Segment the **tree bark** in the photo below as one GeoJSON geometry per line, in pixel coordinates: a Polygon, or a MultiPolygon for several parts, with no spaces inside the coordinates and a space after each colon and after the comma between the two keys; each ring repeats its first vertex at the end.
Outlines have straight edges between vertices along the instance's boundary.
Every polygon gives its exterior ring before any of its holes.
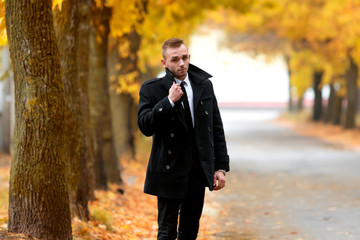
{"type": "Polygon", "coordinates": [[[89,67],[90,41],[90,32],[91,4],[91,0],[78,0],[78,10],[79,24],[77,34],[78,43],[77,52],[77,59],[81,59],[81,61],[77,61],[78,71],[79,90],[80,100],[80,105],[83,115],[83,120],[85,139],[86,152],[88,180],[87,180],[89,187],[89,200],[95,200],[94,189],[95,191],[95,162],[94,143],[94,139],[92,126],[90,120],[89,98],[88,93],[89,71],[90,71],[89,67]]]}
{"type": "Polygon", "coordinates": [[[298,99],[297,104],[296,111],[299,112],[301,112],[303,109],[303,96],[302,96],[298,99]]]}
{"type": "Polygon", "coordinates": [[[332,117],[334,114],[335,109],[335,105],[336,93],[333,82],[329,84],[330,89],[330,93],[329,95],[328,102],[324,116],[324,122],[327,123],[331,122],[332,117]]]}
{"type": "Polygon", "coordinates": [[[134,107],[135,109],[137,105],[136,105],[134,100],[133,97],[130,97],[128,107],[127,123],[128,137],[128,143],[129,147],[130,155],[132,159],[136,160],[136,156],[135,137],[135,128],[137,121],[137,111],[134,111],[134,107]]]}
{"type": "Polygon", "coordinates": [[[11,58],[14,70],[15,92],[16,116],[13,157],[11,166],[9,196],[9,212],[8,231],[18,233],[26,233],[41,239],[62,240],[72,239],[71,230],[71,222],[68,193],[65,175],[65,161],[63,153],[64,135],[64,122],[65,100],[63,84],[61,77],[59,54],[57,47],[53,25],[51,1],[30,1],[24,0],[12,1],[8,0],[6,4],[6,24],[11,58]]]}
{"type": "Polygon", "coordinates": [[[351,129],[356,127],[356,118],[357,104],[357,100],[358,96],[357,95],[358,91],[357,87],[358,69],[358,68],[351,57],[350,58],[350,65],[345,74],[346,81],[347,95],[347,105],[345,121],[344,126],[345,129],[351,129]]]}
{"type": "MultiPolygon", "coordinates": [[[[138,81],[140,81],[140,71],[138,67],[138,52],[140,48],[142,37],[134,30],[128,34],[125,34],[119,41],[129,41],[129,55],[122,57],[120,55],[119,62],[121,67],[118,75],[125,75],[136,71],[138,77],[138,81]]],[[[124,133],[126,134],[126,145],[132,159],[136,159],[135,138],[135,130],[134,126],[136,126],[137,119],[137,115],[133,112],[134,103],[134,99],[130,94],[126,94],[128,104],[125,109],[126,112],[123,113],[124,116],[126,116],[126,125],[124,133]]],[[[143,1],[144,7],[142,8],[146,9],[147,5],[147,1],[143,1]]],[[[142,20],[139,21],[142,22],[142,20]]]]}
{"type": "Polygon", "coordinates": [[[102,129],[101,122],[99,123],[98,115],[102,114],[99,108],[101,107],[97,105],[97,99],[101,98],[101,94],[97,90],[96,77],[92,74],[96,74],[96,71],[92,68],[96,66],[96,61],[97,61],[95,53],[95,30],[93,26],[90,30],[90,41],[89,45],[90,49],[89,64],[90,67],[89,72],[89,80],[88,89],[89,103],[90,123],[92,132],[93,140],[92,144],[94,148],[94,156],[95,160],[94,163],[95,185],[95,189],[102,189],[106,190],[108,189],[106,172],[105,171],[104,161],[101,153],[102,143],[101,133],[102,129]]]}
{"type": "MultiPolygon", "coordinates": [[[[112,105],[113,117],[117,121],[114,125],[114,129],[117,142],[120,142],[121,147],[120,151],[123,156],[126,155],[135,160],[136,158],[135,136],[137,129],[137,105],[134,99],[138,97],[138,92],[135,92],[136,96],[125,87],[121,85],[121,81],[118,81],[119,77],[129,79],[129,83],[140,82],[141,72],[138,67],[138,52],[140,48],[142,37],[136,30],[135,26],[131,26],[133,31],[112,38],[110,42],[109,55],[109,65],[110,81],[113,89],[122,91],[112,91],[111,96],[113,101],[112,105]],[[119,52],[119,45],[127,46],[127,49],[123,52],[119,52]]],[[[149,2],[148,0],[141,0],[136,6],[138,13],[137,21],[140,26],[142,24],[147,13],[147,9],[149,2]]]]}
{"type": "Polygon", "coordinates": [[[10,59],[9,50],[7,47],[3,47],[1,59],[2,65],[2,70],[1,75],[3,82],[3,86],[2,93],[3,99],[1,99],[3,105],[0,114],[0,124],[1,130],[0,132],[1,136],[0,135],[1,142],[0,151],[4,152],[9,154],[11,152],[12,140],[12,133],[14,121],[14,110],[13,112],[14,104],[14,85],[12,77],[12,71],[10,65],[10,59]]]}
{"type": "Polygon", "coordinates": [[[92,14],[93,16],[92,45],[91,49],[91,59],[89,93],[90,103],[90,112],[92,121],[95,131],[95,152],[96,162],[95,166],[96,172],[96,184],[98,188],[106,188],[106,181],[118,184],[122,184],[122,180],[120,176],[119,161],[116,154],[113,137],[113,131],[112,127],[108,80],[107,67],[108,37],[110,30],[109,22],[111,14],[111,10],[104,5],[100,8],[93,8],[92,14]]]}
{"type": "Polygon", "coordinates": [[[293,101],[292,93],[291,88],[292,88],[291,85],[291,75],[292,73],[290,67],[290,58],[289,56],[285,56],[285,60],[287,65],[289,81],[289,89],[288,87],[289,92],[288,107],[288,112],[291,112],[289,113],[296,111],[293,109],[295,109],[293,101]]]}
{"type": "Polygon", "coordinates": [[[108,59],[109,65],[108,69],[110,77],[110,81],[113,90],[110,92],[112,116],[115,121],[114,122],[113,127],[118,148],[117,152],[122,154],[122,156],[128,157],[134,159],[136,158],[135,141],[135,134],[134,125],[136,125],[136,115],[133,110],[134,105],[134,101],[130,93],[117,93],[117,88],[121,88],[117,80],[122,75],[126,75],[133,72],[137,72],[139,76],[139,70],[137,67],[137,52],[140,46],[140,36],[135,34],[126,34],[122,37],[112,38],[109,45],[109,55],[108,59]],[[129,42],[129,54],[122,57],[118,50],[120,42],[129,42]],[[135,35],[139,36],[138,38],[130,38],[131,35],[135,35]],[[120,68],[115,67],[120,65],[120,68]]]}
{"type": "Polygon", "coordinates": [[[323,106],[322,105],[322,94],[321,89],[320,87],[323,73],[321,72],[314,72],[314,83],[313,88],[315,97],[314,101],[313,114],[313,119],[314,121],[318,121],[321,119],[322,115],[323,106]]]}
{"type": "Polygon", "coordinates": [[[78,21],[78,4],[77,0],[64,0],[62,3],[62,8],[60,12],[58,8],[54,10],[54,23],[56,36],[60,54],[60,59],[62,70],[62,79],[64,84],[65,96],[65,122],[64,120],[65,132],[64,136],[65,142],[64,153],[68,163],[68,177],[70,202],[70,206],[72,217],[77,217],[82,220],[89,220],[88,199],[89,188],[88,183],[86,156],[85,129],[84,125],[83,114],[81,110],[79,85],[77,67],[77,51],[78,43],[77,39],[78,21]]]}
{"type": "Polygon", "coordinates": [[[114,91],[111,91],[110,95],[111,97],[112,113],[112,117],[114,121],[113,127],[114,131],[115,142],[117,147],[117,154],[127,158],[136,159],[136,154],[134,126],[134,111],[133,112],[134,105],[134,101],[129,94],[118,94],[114,91]]]}
{"type": "Polygon", "coordinates": [[[342,110],[342,105],[343,97],[337,94],[335,95],[334,104],[334,110],[332,116],[332,124],[335,125],[339,125],[341,124],[342,110]]]}

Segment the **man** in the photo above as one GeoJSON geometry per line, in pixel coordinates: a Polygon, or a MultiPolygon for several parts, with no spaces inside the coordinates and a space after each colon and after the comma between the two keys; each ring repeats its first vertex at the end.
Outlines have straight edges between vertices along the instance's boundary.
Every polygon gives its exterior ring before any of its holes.
{"type": "Polygon", "coordinates": [[[191,240],[197,238],[199,223],[203,208],[205,189],[206,185],[211,190],[221,190],[225,185],[225,172],[229,171],[229,158],[227,151],[222,122],[212,84],[208,78],[213,77],[204,71],[190,64],[190,55],[186,46],[181,39],[172,38],[164,42],[162,49],[163,58],[161,62],[167,73],[164,77],[146,81],[141,87],[138,114],[138,126],[144,135],[153,137],[153,143],[145,180],[144,192],[158,197],[158,239],[168,239],[191,240]],[[179,211],[180,213],[179,225],[177,227],[179,211]]]}

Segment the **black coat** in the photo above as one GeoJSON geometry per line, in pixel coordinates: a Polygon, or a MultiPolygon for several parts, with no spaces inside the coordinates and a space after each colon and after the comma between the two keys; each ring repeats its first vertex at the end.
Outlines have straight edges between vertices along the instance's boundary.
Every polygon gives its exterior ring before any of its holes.
{"type": "Polygon", "coordinates": [[[163,78],[158,78],[146,81],[141,87],[138,114],[138,124],[139,128],[144,135],[153,137],[153,143],[145,180],[144,192],[150,194],[162,197],[171,198],[180,198],[184,197],[188,183],[188,178],[191,164],[190,163],[191,148],[196,147],[199,159],[207,180],[207,184],[210,190],[213,190],[214,171],[221,169],[229,171],[229,156],[228,156],[222,121],[211,81],[207,78],[213,77],[211,75],[193,65],[190,64],[188,74],[192,84],[194,108],[194,130],[195,142],[191,140],[191,130],[187,126],[184,116],[184,112],[179,103],[172,107],[168,98],[169,91],[174,81],[172,74],[166,68],[166,74],[163,78]]]}

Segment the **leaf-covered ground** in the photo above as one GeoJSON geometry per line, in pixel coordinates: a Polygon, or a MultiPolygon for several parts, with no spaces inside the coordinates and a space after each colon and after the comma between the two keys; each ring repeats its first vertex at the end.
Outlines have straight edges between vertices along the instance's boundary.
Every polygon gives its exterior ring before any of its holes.
{"type": "MultiPolygon", "coordinates": [[[[349,129],[345,130],[342,125],[338,125],[326,124],[322,122],[314,122],[310,120],[311,116],[306,112],[302,114],[290,115],[292,114],[285,115],[277,119],[276,122],[289,127],[293,128],[298,134],[308,136],[313,136],[328,142],[339,144],[347,148],[360,149],[360,132],[358,128],[354,129],[349,129]]],[[[360,124],[359,120],[358,118],[357,124],[360,124]]]]}
{"type": "MultiPolygon", "coordinates": [[[[126,182],[124,195],[117,193],[114,188],[109,191],[97,191],[96,194],[97,201],[91,203],[90,206],[92,221],[86,223],[79,221],[73,221],[73,234],[75,239],[152,239],[156,239],[157,229],[157,217],[156,198],[142,193],[145,169],[145,165],[132,161],[123,161],[123,176],[126,182]]],[[[208,229],[211,224],[212,219],[205,214],[201,226],[201,231],[199,239],[210,239],[216,234],[208,229]]]]}
{"type": "MultiPolygon", "coordinates": [[[[125,192],[124,194],[117,193],[116,186],[111,186],[109,191],[96,191],[96,201],[90,203],[91,220],[87,222],[83,222],[77,219],[72,220],[73,236],[75,240],[100,239],[122,239],[126,240],[139,239],[156,239],[157,229],[157,217],[156,198],[143,193],[143,184],[145,172],[145,164],[133,161],[122,161],[123,173],[123,177],[125,181],[123,188],[125,192]]],[[[18,235],[7,233],[8,207],[8,188],[10,164],[10,157],[6,155],[0,155],[0,162],[0,238],[1,240],[10,239],[36,239],[26,235],[18,235]]],[[[203,217],[201,223],[201,227],[198,239],[207,240],[215,239],[216,232],[213,227],[215,223],[211,216],[204,211],[203,217]]],[[[212,204],[207,198],[207,209],[211,209],[212,204]]]]}
{"type": "MultiPolygon", "coordinates": [[[[90,203],[91,220],[88,222],[84,222],[74,219],[72,224],[74,239],[82,240],[89,239],[124,239],[128,240],[135,239],[156,239],[157,225],[156,220],[157,216],[156,203],[156,198],[143,193],[143,184],[145,173],[146,164],[139,162],[128,160],[122,161],[123,173],[123,177],[125,181],[124,189],[125,193],[123,194],[118,193],[115,186],[111,186],[110,191],[96,191],[96,201],[90,203]]],[[[356,130],[343,130],[341,126],[337,126],[325,125],[321,123],[315,123],[302,119],[292,120],[287,116],[277,120],[278,123],[292,127],[297,132],[302,135],[314,136],[326,141],[339,143],[347,147],[356,148],[360,148],[360,133],[356,130]]],[[[221,206],[216,200],[216,194],[207,192],[205,206],[200,228],[198,240],[211,240],[234,239],[221,232],[221,224],[216,223],[217,217],[222,216],[222,218],[232,214],[231,212],[224,212],[224,209],[232,209],[226,206],[221,206]]],[[[8,188],[10,164],[10,157],[7,155],[0,155],[0,240],[11,239],[36,239],[30,236],[10,234],[6,232],[8,217],[8,188]]],[[[252,216],[249,212],[241,213],[245,225],[249,225],[252,216]]],[[[263,215],[254,209],[255,216],[272,216],[267,210],[263,215]]],[[[256,239],[255,237],[244,233],[243,239],[256,239]]],[[[251,234],[256,234],[257,229],[247,229],[251,234]]],[[[295,230],[290,233],[296,238],[297,234],[295,230]]]]}

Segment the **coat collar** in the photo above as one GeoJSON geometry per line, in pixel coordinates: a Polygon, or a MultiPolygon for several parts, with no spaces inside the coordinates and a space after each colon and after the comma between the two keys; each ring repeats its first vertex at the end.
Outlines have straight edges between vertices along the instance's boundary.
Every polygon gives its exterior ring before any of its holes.
{"type": "Polygon", "coordinates": [[[199,79],[204,80],[212,77],[212,75],[211,75],[205,71],[201,69],[194,65],[190,64],[189,65],[189,69],[188,71],[189,75],[196,79],[199,79]]]}
{"type": "MultiPolygon", "coordinates": [[[[192,64],[189,64],[189,68],[188,73],[191,81],[193,81],[193,83],[198,83],[199,81],[207,79],[212,77],[212,75],[192,64]]],[[[170,79],[173,83],[174,79],[173,74],[170,72],[168,68],[165,69],[166,73],[165,77],[170,79]]]]}

